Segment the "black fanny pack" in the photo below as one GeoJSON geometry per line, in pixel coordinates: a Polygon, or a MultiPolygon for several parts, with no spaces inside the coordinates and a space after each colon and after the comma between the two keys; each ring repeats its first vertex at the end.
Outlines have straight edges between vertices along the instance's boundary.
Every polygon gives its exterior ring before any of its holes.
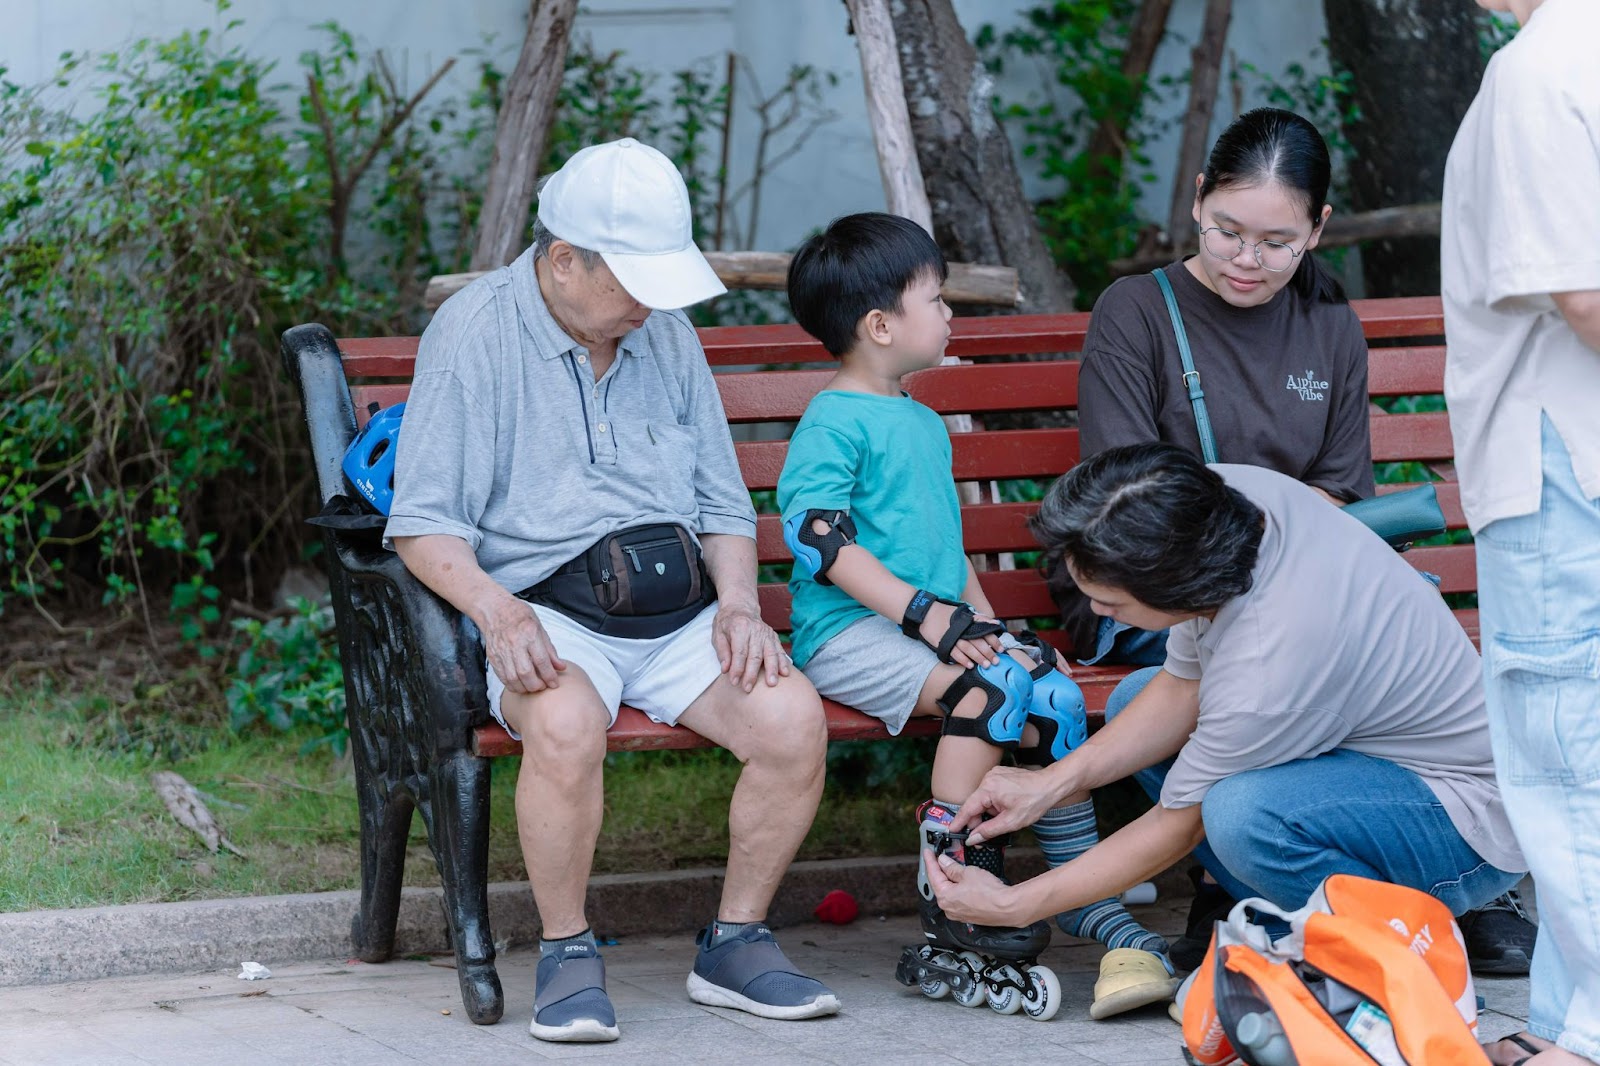
{"type": "Polygon", "coordinates": [[[553,608],[597,633],[628,639],[654,639],[683,627],[715,599],[715,591],[704,565],[698,544],[684,527],[668,524],[631,527],[608,534],[576,558],[561,566],[550,578],[515,594],[526,601],[553,608]]]}

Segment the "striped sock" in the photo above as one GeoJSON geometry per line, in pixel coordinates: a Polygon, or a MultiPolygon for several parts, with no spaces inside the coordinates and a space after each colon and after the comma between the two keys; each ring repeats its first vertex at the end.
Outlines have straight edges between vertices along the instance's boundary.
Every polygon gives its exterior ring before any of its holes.
{"type": "MultiPolygon", "coordinates": [[[[1164,958],[1169,947],[1165,939],[1145,929],[1130,915],[1117,898],[1111,897],[1089,905],[1059,914],[1056,919],[1058,926],[1069,935],[1098,940],[1108,948],[1133,948],[1154,953],[1164,958]]],[[[1092,799],[1048,810],[1033,827],[1035,837],[1048,865],[1053,869],[1083,854],[1099,841],[1092,799]]]]}

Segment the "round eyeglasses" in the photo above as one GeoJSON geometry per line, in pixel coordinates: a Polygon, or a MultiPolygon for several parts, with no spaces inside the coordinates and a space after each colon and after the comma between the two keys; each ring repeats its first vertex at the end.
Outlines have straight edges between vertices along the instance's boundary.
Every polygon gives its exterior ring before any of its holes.
{"type": "Polygon", "coordinates": [[[1207,252],[1215,258],[1232,261],[1247,247],[1252,250],[1257,263],[1262,268],[1271,272],[1283,272],[1291,268],[1310,242],[1310,236],[1299,250],[1279,241],[1265,240],[1253,243],[1247,242],[1237,233],[1220,227],[1214,226],[1200,229],[1200,236],[1207,252]]]}

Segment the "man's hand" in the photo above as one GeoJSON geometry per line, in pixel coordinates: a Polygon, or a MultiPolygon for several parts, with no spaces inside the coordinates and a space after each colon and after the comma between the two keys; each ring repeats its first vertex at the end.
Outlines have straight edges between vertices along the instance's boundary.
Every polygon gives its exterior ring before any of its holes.
{"type": "Polygon", "coordinates": [[[489,663],[508,690],[523,694],[530,694],[558,687],[560,672],[567,668],[567,664],[559,658],[543,626],[527,604],[508,595],[486,618],[480,627],[489,663]]]}
{"type": "Polygon", "coordinates": [[[745,693],[753,691],[756,681],[764,673],[767,686],[777,686],[780,676],[787,676],[790,671],[789,659],[783,650],[777,634],[765,624],[756,608],[743,605],[720,605],[713,624],[713,641],[721,667],[731,683],[740,686],[745,693]]]}
{"type": "Polygon", "coordinates": [[[948,855],[935,856],[933,851],[924,849],[922,858],[932,890],[941,909],[951,919],[978,924],[1016,927],[1027,923],[1018,919],[1013,890],[987,871],[958,863],[948,855]]]}
{"type": "MultiPolygon", "coordinates": [[[[960,640],[952,648],[950,653],[953,663],[968,668],[981,665],[992,665],[997,662],[1001,647],[998,635],[990,635],[974,640],[960,640]]],[[[929,609],[925,618],[919,629],[923,639],[931,647],[937,648],[940,642],[947,634],[956,608],[943,602],[935,602],[929,609]]],[[[991,620],[975,616],[974,621],[991,620]]]]}
{"type": "Polygon", "coordinates": [[[968,843],[980,843],[1031,825],[1068,792],[1055,783],[1052,777],[1039,770],[1000,766],[989,770],[977,788],[962,804],[951,826],[952,831],[970,829],[968,843]],[[984,821],[985,812],[994,814],[984,821]]]}

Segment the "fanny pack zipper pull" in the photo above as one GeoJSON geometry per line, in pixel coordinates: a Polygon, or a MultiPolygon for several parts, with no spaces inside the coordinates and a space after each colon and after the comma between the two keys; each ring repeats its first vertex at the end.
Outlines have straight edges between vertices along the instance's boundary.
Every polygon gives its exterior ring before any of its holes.
{"type": "Polygon", "coordinates": [[[630,547],[624,547],[623,550],[630,560],[635,571],[642,573],[642,567],[639,560],[637,549],[630,547]]]}

